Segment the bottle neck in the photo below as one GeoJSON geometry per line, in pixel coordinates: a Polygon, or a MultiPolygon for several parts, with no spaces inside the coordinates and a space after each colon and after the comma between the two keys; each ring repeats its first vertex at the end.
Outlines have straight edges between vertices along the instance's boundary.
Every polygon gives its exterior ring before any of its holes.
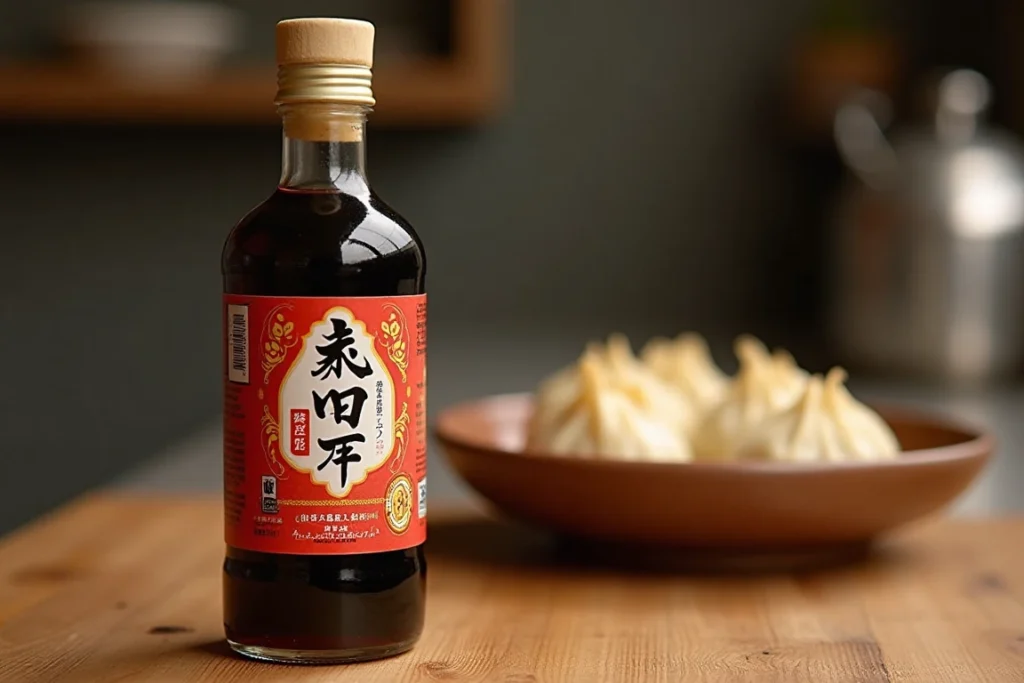
{"type": "Polygon", "coordinates": [[[360,190],[367,188],[365,163],[366,119],[369,108],[364,106],[333,104],[304,104],[287,105],[280,107],[283,124],[282,174],[279,186],[285,189],[308,191],[344,191],[350,194],[361,194],[360,190]]]}

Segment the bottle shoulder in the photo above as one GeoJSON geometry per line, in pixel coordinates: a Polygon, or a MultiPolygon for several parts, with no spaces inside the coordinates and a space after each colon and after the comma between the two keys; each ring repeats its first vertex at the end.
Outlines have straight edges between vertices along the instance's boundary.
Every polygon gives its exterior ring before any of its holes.
{"type": "Polygon", "coordinates": [[[334,192],[291,192],[279,190],[244,216],[228,235],[225,244],[225,259],[245,254],[254,255],[295,253],[340,259],[350,263],[390,256],[399,252],[423,253],[422,242],[411,224],[371,191],[363,196],[334,192]]]}
{"type": "Polygon", "coordinates": [[[422,241],[408,221],[367,188],[364,192],[349,193],[332,191],[296,192],[280,189],[246,215],[229,233],[222,252],[222,271],[225,277],[244,276],[252,283],[254,274],[260,274],[263,281],[288,281],[296,284],[300,278],[321,282],[320,289],[331,290],[329,280],[338,281],[339,294],[361,279],[390,280],[415,283],[409,293],[419,293],[425,275],[426,259],[422,241]],[[341,287],[340,280],[346,280],[348,287],[341,287]]]}

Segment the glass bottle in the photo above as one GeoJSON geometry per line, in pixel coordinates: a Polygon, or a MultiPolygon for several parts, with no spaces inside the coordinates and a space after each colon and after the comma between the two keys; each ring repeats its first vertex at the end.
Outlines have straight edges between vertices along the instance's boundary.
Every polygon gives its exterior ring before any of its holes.
{"type": "Polygon", "coordinates": [[[284,126],[283,167],[279,188],[231,231],[222,254],[225,318],[225,507],[227,550],[223,570],[225,632],[232,648],[248,657],[287,662],[345,662],[390,656],[412,648],[422,629],[425,603],[425,338],[426,312],[424,247],[410,224],[372,193],[365,172],[366,117],[373,103],[370,84],[373,26],[349,20],[303,19],[278,24],[279,91],[277,101],[284,126]]]}

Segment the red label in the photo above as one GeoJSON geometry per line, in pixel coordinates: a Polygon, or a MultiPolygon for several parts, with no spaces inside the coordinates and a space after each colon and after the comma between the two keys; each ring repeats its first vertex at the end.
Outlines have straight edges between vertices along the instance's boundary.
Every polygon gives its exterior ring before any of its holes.
{"type": "Polygon", "coordinates": [[[297,554],[357,554],[402,549],[422,544],[426,535],[425,361],[426,357],[426,296],[343,298],[301,298],[224,295],[225,359],[224,469],[226,542],[230,546],[262,552],[297,554]]]}

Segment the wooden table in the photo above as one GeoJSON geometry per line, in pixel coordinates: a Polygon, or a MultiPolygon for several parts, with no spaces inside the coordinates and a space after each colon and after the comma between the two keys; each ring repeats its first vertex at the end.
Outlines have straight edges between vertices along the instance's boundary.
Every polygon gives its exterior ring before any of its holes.
{"type": "Polygon", "coordinates": [[[428,629],[415,651],[395,659],[345,667],[289,667],[248,662],[232,656],[222,642],[220,606],[221,518],[219,501],[208,499],[151,499],[97,496],[80,501],[0,541],[0,681],[16,683],[122,681],[312,682],[495,681],[500,683],[634,681],[938,682],[1024,681],[1024,520],[944,521],[930,524],[901,537],[873,557],[855,566],[800,575],[726,576],[624,573],[609,569],[575,568],[557,559],[548,538],[475,516],[448,517],[431,526],[428,629]]]}

